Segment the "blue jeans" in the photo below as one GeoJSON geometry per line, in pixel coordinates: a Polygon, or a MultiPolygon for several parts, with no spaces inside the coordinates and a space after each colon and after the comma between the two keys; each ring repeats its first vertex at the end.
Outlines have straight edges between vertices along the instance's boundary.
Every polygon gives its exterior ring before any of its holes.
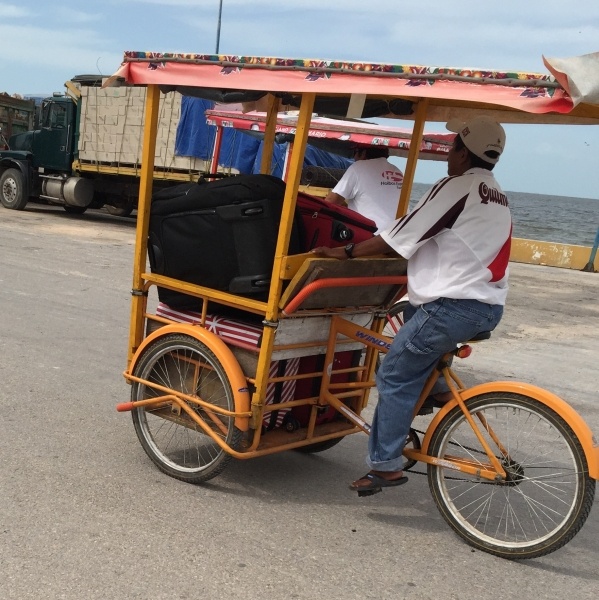
{"type": "Polygon", "coordinates": [[[403,464],[402,453],[412,420],[413,412],[426,380],[442,356],[481,332],[494,330],[503,315],[503,306],[486,304],[476,300],[458,300],[441,298],[416,308],[411,306],[404,311],[404,324],[399,330],[378,371],[376,380],[379,398],[375,411],[369,441],[369,454],[367,462],[371,469],[382,471],[401,471],[403,464]]]}

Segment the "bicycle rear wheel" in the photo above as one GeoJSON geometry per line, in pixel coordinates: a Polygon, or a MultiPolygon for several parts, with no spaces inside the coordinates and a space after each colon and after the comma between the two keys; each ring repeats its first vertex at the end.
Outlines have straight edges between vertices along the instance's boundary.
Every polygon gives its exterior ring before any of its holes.
{"type": "MultiPolygon", "coordinates": [[[[387,313],[385,325],[382,331],[383,335],[394,338],[397,333],[404,323],[403,311],[409,306],[409,301],[405,300],[393,304],[387,313]]],[[[384,357],[380,352],[377,356],[376,369],[377,372],[384,357]]]]}
{"type": "MultiPolygon", "coordinates": [[[[188,415],[169,402],[157,407],[137,408],[132,411],[133,424],[141,444],[147,454],[160,470],[177,479],[192,483],[201,483],[218,475],[225,467],[231,456],[225,451],[188,415]]],[[[211,350],[193,337],[180,334],[170,334],[151,344],[143,354],[134,372],[135,376],[177,392],[197,397],[213,406],[234,411],[234,400],[230,384],[225,371],[220,362],[211,350]]],[[[234,419],[190,402],[188,404],[208,425],[212,431],[233,449],[238,449],[243,434],[234,426],[234,419]]],[[[164,395],[165,393],[145,384],[134,383],[132,390],[132,400],[141,400],[164,395]]]]}
{"type": "MultiPolygon", "coordinates": [[[[557,413],[538,401],[525,395],[495,392],[481,395],[469,400],[467,405],[485,439],[500,460],[508,476],[505,482],[493,482],[438,466],[428,465],[429,486],[435,502],[447,523],[470,545],[503,558],[514,559],[534,558],[551,553],[569,542],[582,527],[590,511],[594,499],[595,481],[589,477],[586,459],[580,442],[569,426],[557,413]],[[508,453],[503,457],[488,432],[493,432],[508,453]]],[[[460,409],[456,407],[440,422],[431,439],[430,454],[448,460],[456,458],[484,465],[489,463],[489,459],[460,409]]]]}
{"type": "Polygon", "coordinates": [[[397,333],[404,323],[403,312],[409,305],[409,301],[406,300],[400,301],[391,306],[386,316],[386,322],[383,330],[383,334],[390,337],[394,337],[397,333]]]}

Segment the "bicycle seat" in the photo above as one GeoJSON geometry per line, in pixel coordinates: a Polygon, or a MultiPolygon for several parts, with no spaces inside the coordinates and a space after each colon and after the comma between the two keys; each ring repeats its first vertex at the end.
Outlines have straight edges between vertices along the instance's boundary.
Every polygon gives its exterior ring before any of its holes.
{"type": "Polygon", "coordinates": [[[466,342],[464,343],[476,342],[486,340],[490,338],[491,336],[491,331],[483,331],[476,335],[466,342]]]}

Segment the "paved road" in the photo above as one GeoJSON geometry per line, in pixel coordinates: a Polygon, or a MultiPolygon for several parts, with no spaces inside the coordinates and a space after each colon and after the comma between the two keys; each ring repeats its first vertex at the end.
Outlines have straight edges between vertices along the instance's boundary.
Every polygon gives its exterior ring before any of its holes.
{"type": "MultiPolygon", "coordinates": [[[[412,476],[409,485],[362,500],[347,490],[347,483],[364,470],[365,435],[350,436],[325,454],[309,456],[290,453],[235,463],[210,484],[196,488],[164,476],[147,459],[135,437],[129,416],[115,412],[115,405],[129,396],[121,374],[125,363],[134,232],[133,222],[93,212],[76,218],[56,209],[37,205],[19,213],[0,208],[0,359],[2,419],[0,423],[0,596],[3,600],[172,599],[395,599],[596,599],[599,594],[599,507],[595,506],[583,530],[567,547],[545,558],[513,563],[471,549],[450,532],[432,502],[424,477],[412,476]]],[[[525,379],[550,388],[570,401],[599,434],[598,355],[599,275],[514,264],[510,305],[493,341],[482,343],[460,369],[467,379],[482,380],[486,377],[525,379]]]]}

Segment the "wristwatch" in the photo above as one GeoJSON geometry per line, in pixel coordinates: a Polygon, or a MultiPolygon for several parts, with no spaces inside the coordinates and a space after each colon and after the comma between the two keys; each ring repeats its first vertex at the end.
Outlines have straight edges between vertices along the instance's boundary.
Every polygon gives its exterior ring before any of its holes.
{"type": "Polygon", "coordinates": [[[354,258],[353,256],[353,252],[355,245],[355,243],[348,243],[344,248],[344,250],[348,258],[350,259],[354,258]]]}

